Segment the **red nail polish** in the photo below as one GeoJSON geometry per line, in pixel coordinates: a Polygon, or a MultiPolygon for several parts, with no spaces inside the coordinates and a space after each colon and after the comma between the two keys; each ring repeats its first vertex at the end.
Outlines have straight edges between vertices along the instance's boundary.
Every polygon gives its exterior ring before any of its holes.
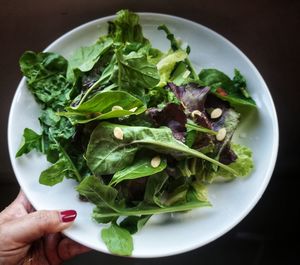
{"type": "Polygon", "coordinates": [[[61,211],[60,213],[62,222],[70,222],[74,221],[77,215],[77,212],[74,210],[64,210],[66,211],[61,211]]]}

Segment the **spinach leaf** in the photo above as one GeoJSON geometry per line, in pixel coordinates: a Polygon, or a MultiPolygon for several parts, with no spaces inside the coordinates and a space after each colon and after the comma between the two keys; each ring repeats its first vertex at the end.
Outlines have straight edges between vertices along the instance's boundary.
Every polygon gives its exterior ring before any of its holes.
{"type": "Polygon", "coordinates": [[[35,149],[38,151],[42,151],[42,135],[37,134],[37,133],[30,129],[26,128],[25,127],[23,134],[22,142],[20,147],[16,154],[16,157],[19,157],[23,155],[24,154],[29,153],[31,150],[35,149]]]}
{"type": "Polygon", "coordinates": [[[70,106],[66,108],[67,112],[60,112],[59,115],[68,117],[73,124],[82,123],[86,123],[95,120],[101,120],[121,117],[140,114],[146,110],[146,107],[141,100],[124,91],[104,91],[96,94],[88,100],[82,103],[75,107],[70,106]]]}
{"type": "Polygon", "coordinates": [[[153,128],[121,125],[104,122],[101,122],[94,130],[92,134],[87,148],[86,157],[88,166],[96,175],[111,174],[123,169],[131,164],[137,151],[141,148],[148,148],[161,153],[189,157],[197,157],[208,161],[225,169],[230,171],[235,174],[234,170],[207,156],[199,152],[188,147],[174,138],[170,129],[165,127],[159,128],[153,128]],[[123,140],[117,139],[114,135],[114,131],[117,126],[122,131],[123,135],[123,140]]]}
{"type": "Polygon", "coordinates": [[[151,158],[146,156],[147,157],[140,157],[135,160],[132,165],[130,165],[122,170],[116,172],[113,176],[110,182],[110,185],[115,185],[125,180],[130,180],[139,178],[152,175],[159,172],[163,171],[166,167],[167,163],[163,160],[158,167],[152,167],[151,164],[151,158]]]}
{"type": "Polygon", "coordinates": [[[117,82],[119,89],[124,90],[143,99],[145,93],[145,89],[148,89],[156,86],[159,82],[160,78],[158,71],[155,65],[149,62],[146,55],[141,53],[132,52],[127,55],[123,54],[119,49],[116,54],[117,61],[118,65],[118,76],[117,82]]]}
{"type": "Polygon", "coordinates": [[[110,252],[114,254],[126,256],[130,256],[132,254],[133,248],[133,240],[131,235],[128,230],[125,229],[116,224],[117,223],[112,223],[110,227],[106,228],[103,228],[101,232],[101,237],[110,252]]]}
{"type": "Polygon", "coordinates": [[[98,42],[90,46],[86,47],[82,47],[75,51],[71,57],[68,61],[67,77],[68,81],[72,82],[73,84],[76,80],[75,76],[74,71],[86,72],[90,71],[100,58],[111,48],[113,44],[113,40],[110,38],[106,38],[104,41],[98,42]]]}
{"type": "Polygon", "coordinates": [[[94,176],[88,176],[77,186],[76,190],[82,195],[88,199],[88,200],[96,205],[103,204],[105,204],[106,207],[115,209],[115,201],[118,193],[117,190],[112,187],[105,185],[100,182],[100,179],[94,176]]]}
{"type": "Polygon", "coordinates": [[[244,77],[240,73],[239,71],[235,70],[235,77],[233,81],[226,75],[222,72],[216,69],[203,69],[199,75],[200,80],[204,82],[206,85],[211,87],[211,92],[215,95],[221,99],[229,102],[233,106],[250,106],[255,107],[256,105],[254,100],[250,97],[248,91],[246,95],[246,85],[244,77]]]}

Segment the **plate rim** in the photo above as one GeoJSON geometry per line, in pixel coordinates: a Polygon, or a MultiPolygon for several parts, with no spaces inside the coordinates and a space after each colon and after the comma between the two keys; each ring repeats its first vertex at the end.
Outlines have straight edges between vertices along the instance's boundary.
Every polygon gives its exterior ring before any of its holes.
{"type": "MultiPolygon", "coordinates": [[[[214,236],[209,237],[209,239],[205,240],[200,243],[181,248],[180,251],[169,251],[162,255],[155,255],[155,253],[139,254],[134,254],[130,257],[141,258],[153,258],[164,257],[184,253],[188,251],[194,250],[207,244],[215,240],[225,234],[238,224],[248,215],[258,202],[264,193],[269,183],[275,168],[275,166],[278,154],[279,142],[279,130],[277,112],[269,89],[265,81],[256,67],[244,53],[234,44],[222,35],[211,29],[197,22],[181,17],[168,14],[149,12],[135,12],[141,17],[156,17],[161,19],[166,18],[191,24],[216,36],[233,48],[247,62],[248,66],[252,69],[259,80],[265,88],[265,91],[271,103],[270,112],[272,122],[273,136],[274,139],[272,148],[270,161],[259,190],[255,194],[248,207],[243,209],[243,211],[238,214],[235,221],[233,222],[219,233],[214,236]]],[[[22,86],[26,85],[25,81],[25,77],[22,77],[15,91],[10,107],[8,118],[7,135],[9,155],[14,174],[21,189],[20,180],[16,173],[15,155],[12,153],[11,138],[12,114],[14,107],[17,103],[17,96],[20,92],[22,86]]],[[[86,22],[66,32],[48,45],[43,51],[44,52],[50,51],[53,47],[67,37],[78,31],[90,26],[94,24],[103,23],[116,17],[116,15],[109,15],[86,22]]],[[[83,243],[78,238],[74,238],[71,231],[66,230],[62,232],[70,238],[80,243],[83,243]]],[[[40,208],[30,199],[30,193],[23,190],[31,204],[36,208],[40,208]]],[[[111,254],[107,249],[102,249],[99,251],[106,253],[111,254]]],[[[85,241],[84,245],[88,245],[85,241]]]]}

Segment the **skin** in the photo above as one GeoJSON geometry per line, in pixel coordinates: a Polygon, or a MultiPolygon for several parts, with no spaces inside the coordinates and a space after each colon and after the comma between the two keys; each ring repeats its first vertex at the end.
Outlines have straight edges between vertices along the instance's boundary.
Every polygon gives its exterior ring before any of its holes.
{"type": "Polygon", "coordinates": [[[73,222],[63,222],[59,211],[34,211],[30,203],[27,199],[21,190],[15,201],[0,213],[0,264],[3,265],[58,265],[67,260],[75,256],[91,250],[83,246],[62,235],[60,232],[72,225],[73,222]]]}

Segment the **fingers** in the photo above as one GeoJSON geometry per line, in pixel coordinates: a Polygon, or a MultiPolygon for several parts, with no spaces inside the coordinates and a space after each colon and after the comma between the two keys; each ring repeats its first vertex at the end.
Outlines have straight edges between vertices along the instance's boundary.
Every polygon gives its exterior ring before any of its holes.
{"type": "Polygon", "coordinates": [[[80,254],[82,254],[91,251],[91,249],[80,244],[75,242],[68,238],[64,238],[64,239],[60,241],[58,248],[58,253],[59,257],[63,260],[67,260],[72,258],[80,254]]]}
{"type": "Polygon", "coordinates": [[[46,256],[48,261],[51,261],[51,264],[55,265],[56,264],[61,264],[62,260],[59,256],[58,253],[58,245],[62,238],[62,235],[59,233],[55,233],[57,234],[50,234],[44,238],[44,252],[46,256]]]}
{"type": "Polygon", "coordinates": [[[76,217],[76,211],[72,210],[59,212],[60,211],[40,211],[34,212],[10,222],[6,223],[6,231],[2,231],[2,233],[5,233],[7,237],[16,242],[23,244],[30,243],[38,239],[47,234],[59,232],[71,226],[73,222],[76,217]]]}
{"type": "Polygon", "coordinates": [[[23,205],[27,212],[31,212],[33,208],[31,204],[27,198],[25,194],[21,189],[17,197],[13,203],[19,204],[23,205]]]}
{"type": "Polygon", "coordinates": [[[25,215],[32,210],[32,207],[30,203],[27,199],[25,195],[22,190],[21,190],[15,200],[6,208],[0,213],[0,224],[10,221],[23,216],[25,215]]]}

